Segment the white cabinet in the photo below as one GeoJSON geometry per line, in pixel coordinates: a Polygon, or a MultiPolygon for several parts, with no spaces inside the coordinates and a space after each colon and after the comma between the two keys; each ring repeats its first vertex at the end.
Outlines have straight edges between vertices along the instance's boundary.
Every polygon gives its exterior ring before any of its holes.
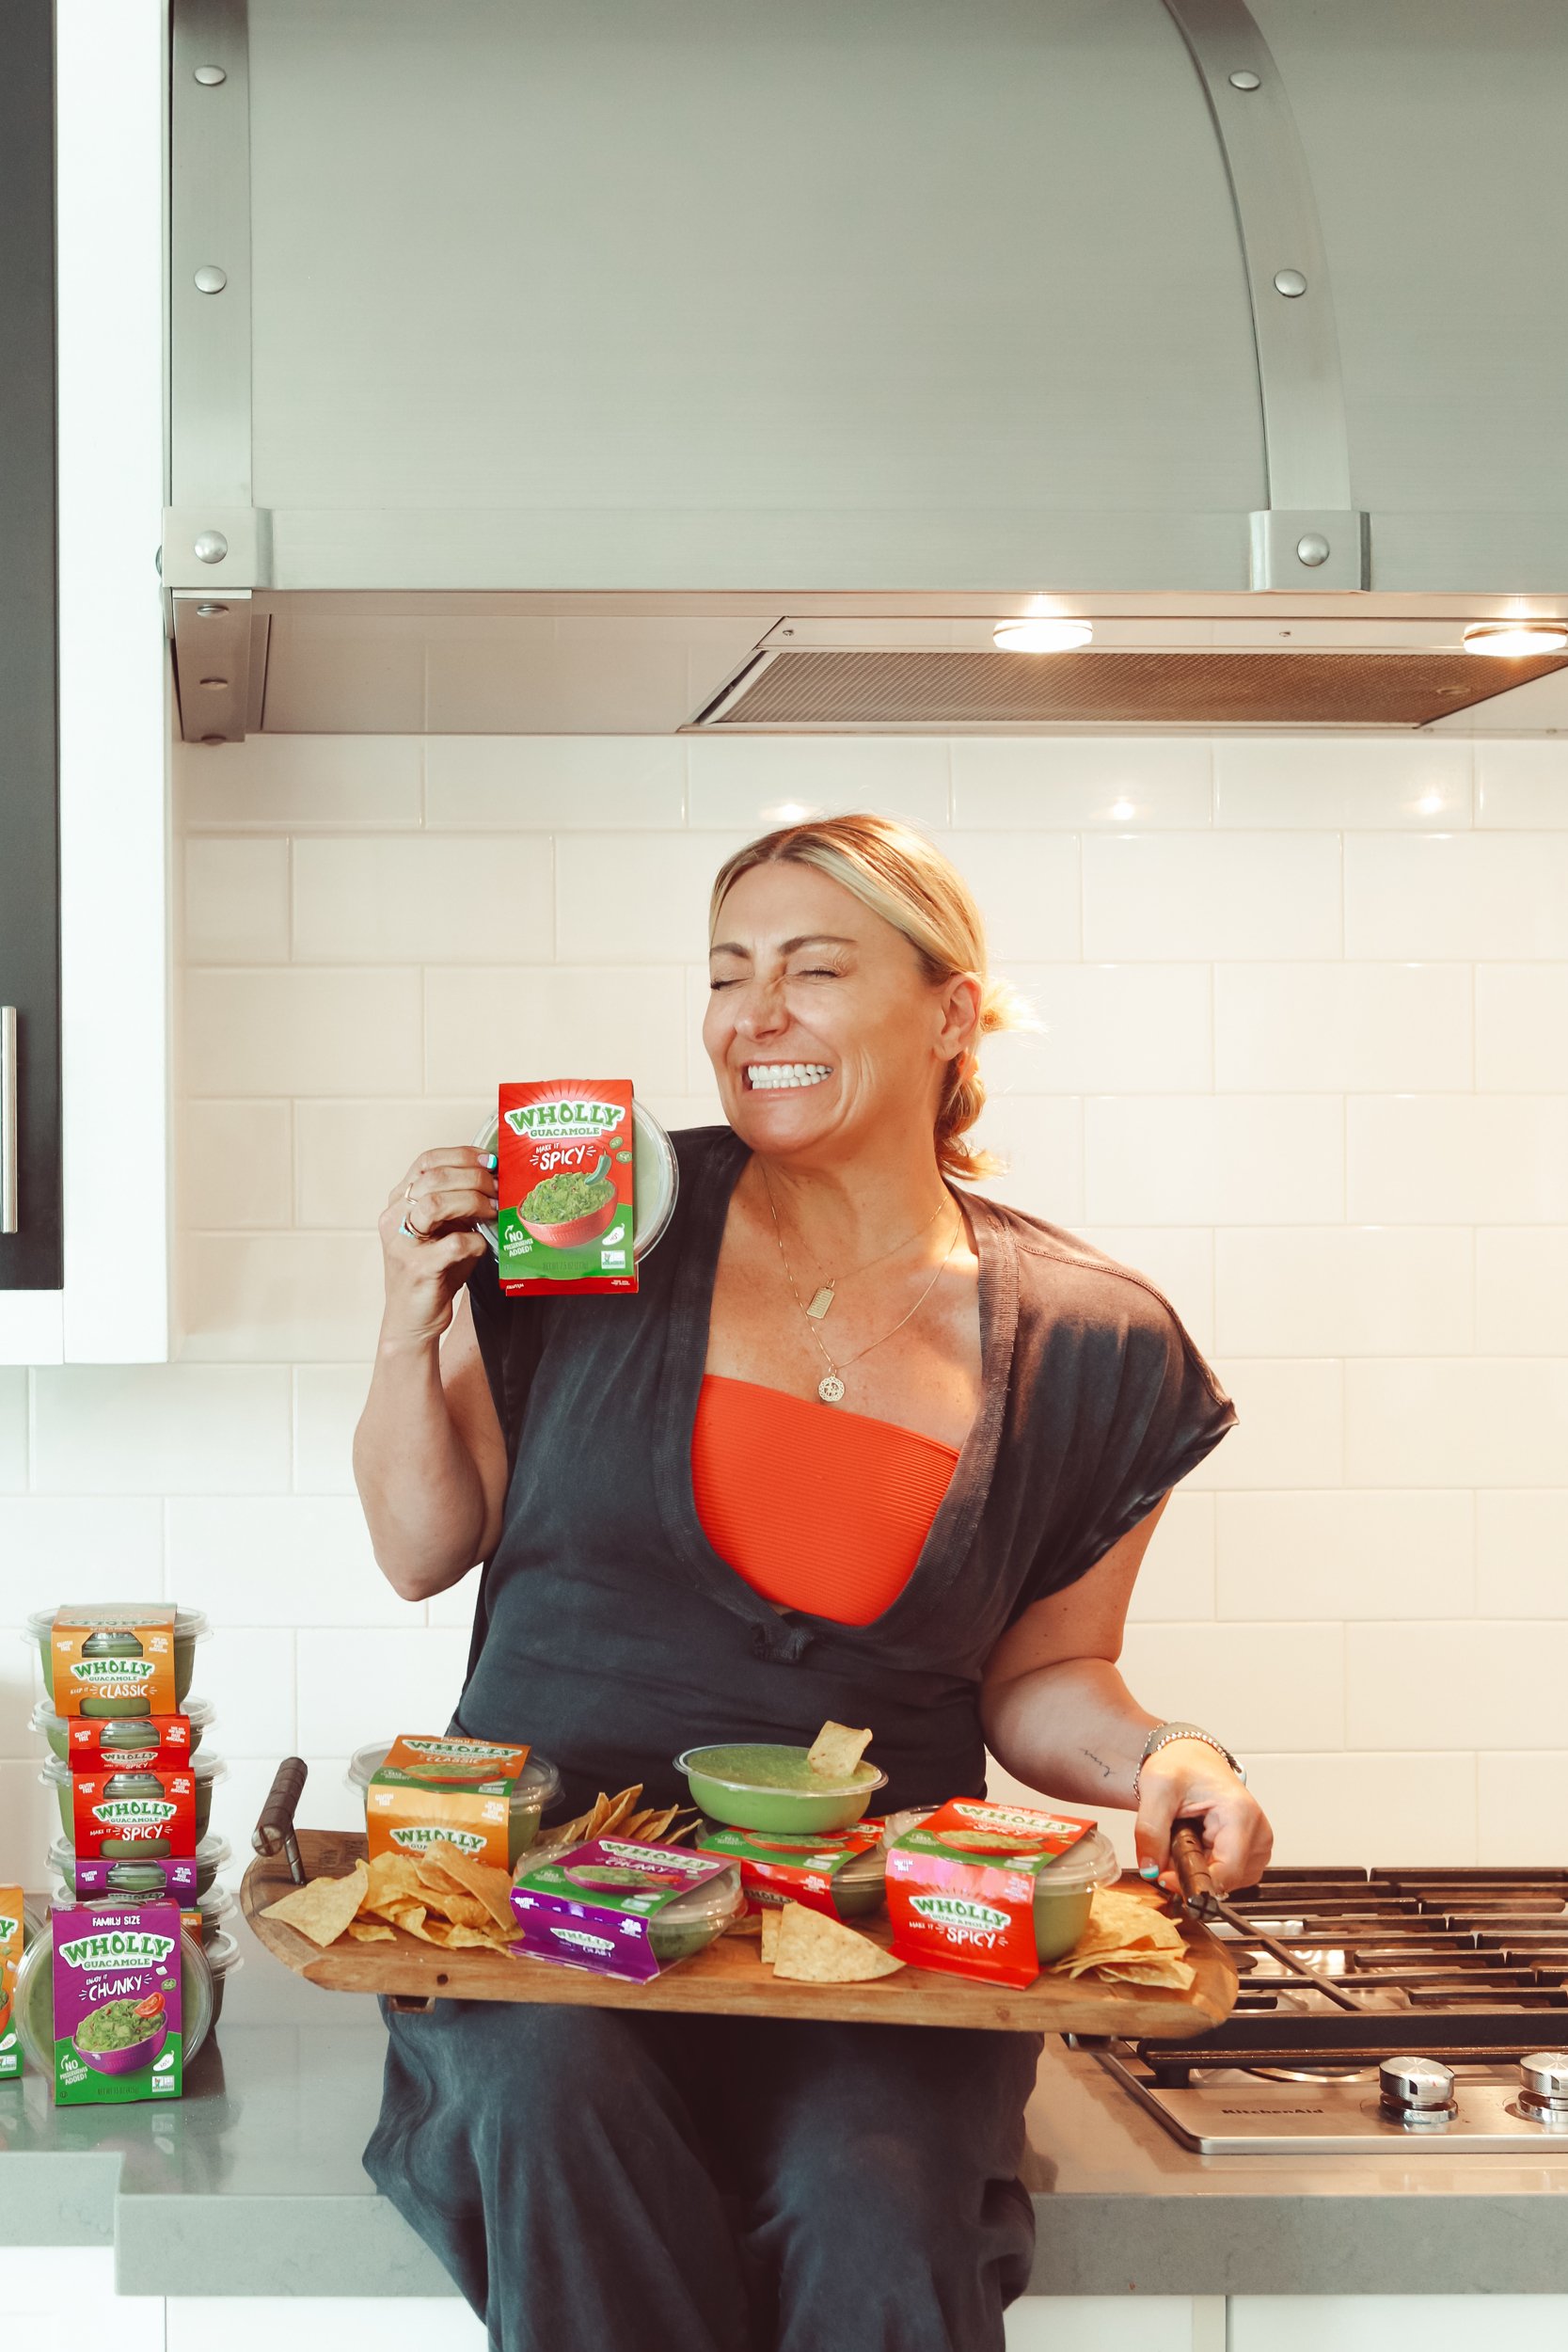
{"type": "Polygon", "coordinates": [[[168,1355],[169,1308],[167,664],[156,557],[165,485],[163,213],[166,37],[160,0],[56,0],[55,25],[60,1121],[63,1272],[58,1289],[0,1290],[0,1363],[155,1361],[168,1355]]]}

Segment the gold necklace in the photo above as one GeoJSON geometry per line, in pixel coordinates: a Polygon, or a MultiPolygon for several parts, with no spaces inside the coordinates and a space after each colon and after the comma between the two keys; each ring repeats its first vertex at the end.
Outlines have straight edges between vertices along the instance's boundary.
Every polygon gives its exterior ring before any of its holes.
{"type": "Polygon", "coordinates": [[[937,1221],[942,1212],[943,1203],[940,1203],[925,1225],[870,1261],[865,1262],[845,1276],[833,1276],[816,1289],[803,1307],[803,1312],[816,1323],[824,1319],[835,1302],[836,1284],[839,1279],[856,1279],[924,1236],[937,1221]]]}
{"type": "Polygon", "coordinates": [[[842,1402],[847,1391],[841,1373],[900,1331],[922,1307],[945,1270],[964,1223],[960,1210],[951,1240],[929,1282],[898,1323],[841,1363],[836,1363],[824,1344],[810,1307],[801,1301],[784,1248],[781,1227],[766,1169],[761,1170],[781,1258],[790,1291],[806,1322],[814,1342],[828,1369],[816,1387],[819,1399],[828,1405],[842,1402]]]}

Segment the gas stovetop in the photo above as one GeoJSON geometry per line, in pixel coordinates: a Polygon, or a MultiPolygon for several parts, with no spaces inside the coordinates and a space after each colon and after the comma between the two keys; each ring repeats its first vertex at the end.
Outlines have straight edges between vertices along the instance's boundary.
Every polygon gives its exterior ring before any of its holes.
{"type": "Polygon", "coordinates": [[[1271,1869],[1256,1888],[1230,1899],[1212,1931],[1230,1944],[1242,1974],[1237,2010],[1227,2022],[1194,2042],[1091,2044],[1104,2069],[1184,2144],[1203,2153],[1366,2153],[1375,2144],[1453,2153],[1527,2151],[1568,2157],[1568,1868],[1271,1869]]]}

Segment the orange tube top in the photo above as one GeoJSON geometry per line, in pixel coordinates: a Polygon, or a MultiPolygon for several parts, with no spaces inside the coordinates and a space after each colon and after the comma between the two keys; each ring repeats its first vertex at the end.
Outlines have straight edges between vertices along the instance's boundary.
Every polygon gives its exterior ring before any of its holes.
{"type": "Polygon", "coordinates": [[[898,1425],[737,1379],[705,1375],[692,1434],[692,1477],[697,1511],[709,1543],[744,1581],[772,1602],[847,1624],[866,1625],[889,1608],[909,1581],[959,1458],[958,1451],[898,1425]]]}

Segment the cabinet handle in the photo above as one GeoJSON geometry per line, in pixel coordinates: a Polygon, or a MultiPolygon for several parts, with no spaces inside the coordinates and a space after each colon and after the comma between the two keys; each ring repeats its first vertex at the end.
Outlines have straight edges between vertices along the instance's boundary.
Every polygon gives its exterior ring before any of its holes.
{"type": "Polygon", "coordinates": [[[18,1230],[18,1176],[19,1155],[17,1048],[17,1014],[15,1006],[0,1007],[0,1234],[14,1234],[18,1230]]]}

